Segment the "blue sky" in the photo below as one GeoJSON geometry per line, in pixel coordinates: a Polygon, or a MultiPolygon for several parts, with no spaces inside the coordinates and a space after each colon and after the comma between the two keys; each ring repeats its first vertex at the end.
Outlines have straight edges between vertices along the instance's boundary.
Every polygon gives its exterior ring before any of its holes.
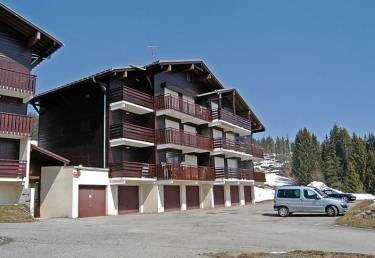
{"type": "Polygon", "coordinates": [[[204,59],[220,80],[228,87],[236,87],[267,127],[267,132],[259,135],[283,136],[288,134],[292,139],[299,128],[307,127],[321,138],[329,131],[335,122],[359,134],[375,132],[374,106],[375,92],[375,1],[201,1],[197,0],[183,1],[127,1],[121,0],[93,1],[55,1],[45,0],[21,1],[7,0],[3,2],[62,41],[65,46],[50,59],[38,66],[33,72],[38,75],[38,93],[110,67],[131,64],[144,64],[151,61],[151,54],[148,45],[159,45],[158,59],[204,59]]]}

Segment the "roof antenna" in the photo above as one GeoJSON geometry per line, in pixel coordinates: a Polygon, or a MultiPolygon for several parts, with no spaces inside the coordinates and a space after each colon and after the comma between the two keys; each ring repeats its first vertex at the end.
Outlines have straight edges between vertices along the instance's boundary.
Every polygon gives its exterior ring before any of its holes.
{"type": "Polygon", "coordinates": [[[158,61],[157,60],[157,52],[159,48],[159,46],[154,45],[150,45],[146,47],[149,48],[151,50],[152,62],[158,61]]]}

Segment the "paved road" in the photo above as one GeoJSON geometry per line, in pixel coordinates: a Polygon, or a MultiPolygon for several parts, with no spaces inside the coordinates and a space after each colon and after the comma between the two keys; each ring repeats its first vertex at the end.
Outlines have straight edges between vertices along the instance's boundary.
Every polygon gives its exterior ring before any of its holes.
{"type": "Polygon", "coordinates": [[[310,249],[332,251],[342,251],[375,254],[375,231],[364,230],[334,226],[334,218],[318,215],[302,216],[295,215],[287,218],[276,217],[270,202],[245,207],[225,208],[210,210],[196,210],[185,212],[172,212],[161,214],[154,214],[140,215],[136,214],[111,217],[89,218],[73,220],[69,219],[53,219],[27,224],[0,224],[0,237],[7,237],[13,240],[9,243],[0,245],[0,257],[76,257],[80,256],[93,257],[190,257],[209,252],[238,251],[283,251],[299,249],[310,249]]]}

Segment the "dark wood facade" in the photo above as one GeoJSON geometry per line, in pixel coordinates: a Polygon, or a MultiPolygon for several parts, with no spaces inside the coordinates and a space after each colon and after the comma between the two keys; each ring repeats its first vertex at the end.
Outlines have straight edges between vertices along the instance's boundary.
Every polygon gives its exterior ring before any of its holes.
{"type": "Polygon", "coordinates": [[[144,68],[111,69],[34,98],[33,104],[39,107],[40,117],[39,139],[40,145],[69,159],[73,165],[81,165],[93,167],[109,167],[111,177],[155,177],[162,180],[176,179],[183,180],[205,180],[212,181],[219,178],[255,179],[252,162],[238,161],[238,169],[229,168],[225,155],[224,167],[216,167],[214,158],[211,154],[214,148],[223,147],[257,157],[263,157],[262,151],[251,144],[251,136],[244,138],[234,133],[235,140],[229,139],[222,128],[209,125],[215,119],[220,119],[250,131],[254,129],[251,112],[245,104],[227,94],[217,97],[216,92],[220,92],[222,87],[202,62],[178,64],[153,64],[144,68]],[[213,128],[223,132],[223,136],[220,140],[213,137],[213,128]],[[125,143],[111,147],[112,141],[126,139],[125,143]],[[112,109],[112,104],[123,103],[121,108],[112,109]],[[220,109],[214,109],[211,103],[220,103],[220,109]],[[173,116],[167,112],[177,112],[173,116]],[[215,92],[215,94],[204,94],[208,92],[215,92]],[[133,105],[128,110],[129,102],[133,105]],[[198,118],[199,124],[193,120],[198,118]]]}

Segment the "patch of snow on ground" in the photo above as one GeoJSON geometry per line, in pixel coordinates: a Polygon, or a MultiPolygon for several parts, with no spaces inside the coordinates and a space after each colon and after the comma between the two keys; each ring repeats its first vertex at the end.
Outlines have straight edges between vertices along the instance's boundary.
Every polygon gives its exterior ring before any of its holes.
{"type": "Polygon", "coordinates": [[[260,202],[269,200],[273,200],[274,198],[274,196],[275,190],[266,188],[263,188],[257,187],[255,185],[254,190],[255,198],[255,202],[260,202]]]}
{"type": "Polygon", "coordinates": [[[371,194],[363,193],[355,193],[353,194],[357,199],[355,200],[375,200],[375,196],[371,194]]]}
{"type": "Polygon", "coordinates": [[[275,186],[292,185],[296,183],[290,178],[278,175],[275,173],[266,173],[266,180],[265,184],[271,186],[275,186]]]}

